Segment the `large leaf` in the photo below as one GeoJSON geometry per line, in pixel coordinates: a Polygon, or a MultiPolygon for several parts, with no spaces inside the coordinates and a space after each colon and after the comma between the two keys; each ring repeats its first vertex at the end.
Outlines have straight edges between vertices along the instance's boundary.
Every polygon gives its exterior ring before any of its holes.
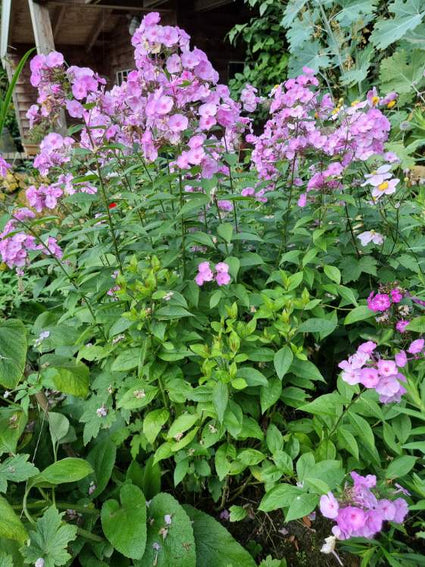
{"type": "Polygon", "coordinates": [[[72,558],[67,549],[69,542],[76,539],[77,531],[77,527],[73,525],[63,524],[61,520],[63,515],[59,513],[54,507],[50,507],[45,513],[42,518],[39,518],[36,525],[36,529],[30,532],[30,544],[22,547],[21,552],[27,563],[35,564],[38,558],[44,558],[44,567],[52,567],[65,565],[72,558]]]}
{"type": "Polygon", "coordinates": [[[108,541],[122,554],[126,557],[133,559],[142,559],[146,546],[146,501],[143,492],[137,487],[133,485],[123,485],[120,491],[120,503],[112,499],[105,502],[102,507],[101,514],[101,518],[102,528],[108,541]]]}
{"type": "Polygon", "coordinates": [[[12,389],[16,387],[23,374],[25,367],[27,348],[26,332],[24,324],[19,320],[15,319],[11,319],[0,324],[0,384],[6,388],[12,389]]]}
{"type": "Polygon", "coordinates": [[[109,437],[97,442],[95,446],[90,452],[87,457],[88,462],[93,466],[96,479],[95,482],[96,488],[92,495],[93,499],[94,498],[101,494],[106,487],[111,476],[115,462],[116,456],[116,446],[109,437]]]}
{"type": "Polygon", "coordinates": [[[408,32],[415,29],[421,23],[425,13],[425,5],[423,0],[396,0],[387,6],[388,11],[394,14],[394,18],[389,18],[378,20],[375,26],[372,34],[370,40],[374,45],[380,49],[384,49],[404,36],[408,32]]]}
{"type": "Polygon", "coordinates": [[[256,563],[250,554],[238,543],[234,539],[226,529],[210,516],[196,509],[189,505],[185,505],[184,508],[192,521],[196,547],[196,567],[255,567],[256,563]]]}
{"type": "Polygon", "coordinates": [[[89,383],[89,370],[87,366],[81,362],[79,363],[70,362],[68,363],[63,363],[54,367],[47,368],[44,373],[45,378],[52,381],[55,388],[61,392],[75,396],[82,397],[86,397],[88,393],[89,383]]]}
{"type": "Polygon", "coordinates": [[[31,463],[27,462],[30,455],[24,454],[20,454],[8,458],[0,464],[0,492],[6,492],[8,482],[22,482],[36,475],[40,471],[31,463]]]}
{"type": "Polygon", "coordinates": [[[425,65],[425,51],[418,49],[409,51],[402,49],[397,49],[392,56],[385,58],[382,62],[380,68],[380,79],[384,92],[394,91],[400,94],[414,94],[414,89],[422,78],[425,65]],[[396,74],[393,69],[397,70],[396,74]]]}
{"type": "Polygon", "coordinates": [[[288,371],[293,361],[293,354],[291,349],[289,346],[285,346],[278,351],[274,356],[274,365],[277,375],[281,381],[285,375],[288,371]]]}
{"type": "Polygon", "coordinates": [[[37,485],[46,483],[55,485],[72,482],[76,482],[84,478],[93,472],[91,465],[86,461],[84,459],[69,457],[56,462],[49,466],[31,480],[32,484],[37,485]]]}
{"type": "Polygon", "coordinates": [[[196,556],[194,535],[190,519],[183,508],[170,494],[160,493],[152,499],[148,509],[147,536],[146,551],[141,561],[134,564],[139,567],[150,567],[154,565],[158,567],[196,567],[196,556]]]}

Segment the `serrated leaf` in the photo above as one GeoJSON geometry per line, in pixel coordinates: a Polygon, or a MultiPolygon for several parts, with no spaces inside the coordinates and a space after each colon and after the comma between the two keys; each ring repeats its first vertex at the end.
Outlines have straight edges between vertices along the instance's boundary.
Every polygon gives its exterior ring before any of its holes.
{"type": "Polygon", "coordinates": [[[423,70],[425,66],[425,51],[417,49],[410,51],[403,49],[397,49],[392,56],[383,59],[380,66],[380,81],[385,92],[394,91],[400,94],[406,94],[414,92],[414,88],[423,77],[423,70]],[[394,69],[397,69],[397,73],[394,73],[394,69]]]}
{"type": "Polygon", "coordinates": [[[35,530],[31,530],[29,534],[30,538],[30,545],[21,547],[21,552],[26,561],[34,564],[38,558],[43,558],[45,567],[63,566],[72,558],[67,549],[69,542],[76,539],[77,531],[77,527],[72,525],[62,523],[63,512],[61,515],[54,507],[50,507],[40,519],[38,519],[35,530]]]}
{"type": "Polygon", "coordinates": [[[8,458],[0,464],[0,492],[6,492],[8,481],[13,482],[23,482],[36,475],[40,471],[31,463],[27,462],[30,455],[24,454],[20,454],[9,458],[8,458]]]}
{"type": "Polygon", "coordinates": [[[394,14],[394,18],[379,19],[376,24],[370,38],[371,43],[380,49],[386,49],[388,46],[402,38],[408,31],[413,30],[420,24],[425,14],[425,7],[422,0],[396,0],[388,5],[387,10],[394,14]]]}

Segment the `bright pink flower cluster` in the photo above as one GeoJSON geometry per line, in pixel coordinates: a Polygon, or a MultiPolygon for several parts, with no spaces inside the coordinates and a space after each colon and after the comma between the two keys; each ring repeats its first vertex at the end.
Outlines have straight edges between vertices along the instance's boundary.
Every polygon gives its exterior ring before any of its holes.
{"type": "Polygon", "coordinates": [[[371,292],[367,300],[368,308],[378,314],[376,318],[376,322],[393,326],[399,333],[404,333],[409,323],[409,319],[405,319],[411,314],[411,307],[405,303],[401,304],[403,299],[410,297],[409,293],[402,289],[396,284],[391,284],[384,286],[380,286],[379,293],[371,292]]]}
{"type": "Polygon", "coordinates": [[[253,112],[256,110],[257,106],[263,99],[257,95],[258,89],[253,86],[247,83],[243,89],[242,89],[240,97],[241,102],[245,111],[249,112],[253,112]]]}
{"type": "Polygon", "coordinates": [[[381,358],[375,351],[377,344],[371,341],[367,341],[359,346],[356,353],[351,356],[346,360],[340,362],[338,366],[342,371],[341,376],[344,381],[351,385],[360,384],[369,389],[375,389],[379,396],[379,400],[383,403],[399,402],[406,390],[402,384],[406,382],[405,376],[399,372],[399,368],[402,368],[407,363],[401,358],[396,356],[396,360],[389,360],[381,358]]]}
{"type": "Polygon", "coordinates": [[[198,265],[198,273],[195,278],[196,283],[201,286],[206,282],[215,280],[219,286],[230,284],[231,278],[228,272],[230,267],[225,262],[221,262],[215,265],[215,275],[212,270],[209,262],[203,262],[198,265]]]}
{"type": "Polygon", "coordinates": [[[408,506],[406,500],[400,497],[394,500],[383,498],[378,498],[372,490],[376,487],[376,476],[372,475],[362,476],[353,471],[351,475],[353,482],[353,486],[346,486],[341,498],[337,499],[332,492],[322,496],[320,500],[320,510],[324,517],[335,520],[336,524],[332,529],[334,536],[339,539],[344,540],[353,537],[363,537],[371,539],[382,530],[385,521],[390,521],[402,524],[408,512],[408,506]]]}

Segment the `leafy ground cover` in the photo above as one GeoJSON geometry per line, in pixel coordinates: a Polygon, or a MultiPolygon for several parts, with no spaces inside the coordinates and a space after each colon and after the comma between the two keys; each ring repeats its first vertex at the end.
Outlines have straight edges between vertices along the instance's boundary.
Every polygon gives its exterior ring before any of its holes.
{"type": "Polygon", "coordinates": [[[51,131],[43,140],[34,163],[36,181],[26,192],[27,204],[4,213],[0,249],[9,284],[33,293],[8,300],[9,314],[0,323],[0,451],[0,557],[5,565],[132,565],[146,567],[322,565],[423,565],[425,482],[423,470],[425,389],[423,189],[412,185],[389,139],[397,92],[381,95],[372,88],[362,100],[345,104],[321,86],[314,70],[304,66],[302,74],[274,87],[268,99],[269,116],[260,132],[251,128],[257,107],[263,101],[249,84],[234,101],[203,52],[192,47],[185,31],[161,24],[157,13],[147,15],[132,38],[136,67],[122,85],[109,89],[91,69],[66,65],[60,52],[31,59],[31,82],[39,91],[39,102],[28,112],[34,126],[47,119],[53,126],[59,111],[65,109],[76,123],[67,133],[51,131]]]}

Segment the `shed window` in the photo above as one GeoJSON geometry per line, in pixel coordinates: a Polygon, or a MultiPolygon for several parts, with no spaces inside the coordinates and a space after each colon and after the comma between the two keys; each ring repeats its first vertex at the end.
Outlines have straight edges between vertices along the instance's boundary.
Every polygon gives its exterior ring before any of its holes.
{"type": "Polygon", "coordinates": [[[131,71],[131,69],[122,69],[124,70],[120,70],[116,71],[115,83],[118,85],[120,85],[126,80],[128,76],[131,71]]]}

